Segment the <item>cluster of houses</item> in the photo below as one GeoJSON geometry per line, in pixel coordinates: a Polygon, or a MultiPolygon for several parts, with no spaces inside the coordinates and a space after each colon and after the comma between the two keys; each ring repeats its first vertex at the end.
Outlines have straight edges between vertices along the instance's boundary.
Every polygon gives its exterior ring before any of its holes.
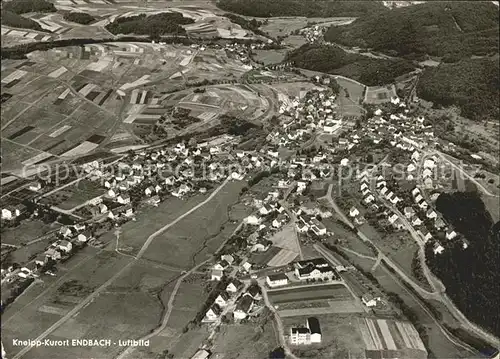
{"type": "Polygon", "coordinates": [[[256,285],[249,286],[244,293],[239,296],[238,295],[244,288],[242,283],[233,279],[226,287],[224,290],[219,293],[214,302],[209,308],[205,314],[203,321],[207,323],[212,323],[220,320],[222,315],[232,312],[234,320],[242,320],[247,318],[251,313],[255,306],[262,298],[259,287],[256,285]],[[235,301],[235,306],[230,305],[235,301]]]}
{"type": "MultiPolygon", "coordinates": [[[[421,157],[424,147],[436,142],[431,126],[424,125],[425,120],[423,116],[415,117],[405,115],[408,111],[401,102],[398,107],[403,110],[385,117],[380,109],[375,112],[375,116],[367,121],[367,125],[360,130],[351,132],[347,138],[349,146],[367,135],[376,144],[385,138],[392,146],[409,154],[409,161],[405,166],[405,172],[401,174],[401,179],[408,183],[417,182],[423,183],[421,187],[414,186],[411,192],[413,204],[403,200],[400,188],[391,188],[383,174],[376,176],[373,169],[360,172],[357,177],[363,205],[373,210],[381,212],[380,205],[385,206],[385,220],[397,230],[404,230],[406,221],[419,232],[425,242],[434,239],[434,252],[438,254],[443,252],[444,248],[440,241],[433,237],[426,225],[426,219],[433,220],[433,229],[445,232],[446,239],[450,240],[457,237],[457,233],[447,227],[441,216],[433,209],[421,191],[435,189],[434,181],[438,161],[437,157],[433,156],[422,161],[421,157]],[[399,208],[404,215],[401,216],[391,208],[399,208]]],[[[349,214],[359,224],[364,219],[359,209],[354,206],[349,209],[349,214]]],[[[467,248],[467,243],[464,239],[462,247],[467,248]]]]}

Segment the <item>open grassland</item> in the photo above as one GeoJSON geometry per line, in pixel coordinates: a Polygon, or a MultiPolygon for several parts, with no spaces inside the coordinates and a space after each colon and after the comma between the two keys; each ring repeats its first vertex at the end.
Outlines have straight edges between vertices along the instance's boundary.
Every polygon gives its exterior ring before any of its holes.
{"type": "Polygon", "coordinates": [[[268,292],[271,301],[276,304],[284,303],[297,302],[311,300],[341,300],[352,299],[352,296],[347,288],[341,284],[327,284],[325,285],[319,284],[317,285],[311,285],[295,288],[272,290],[268,292]]]}
{"type": "Polygon", "coordinates": [[[4,228],[1,233],[2,239],[2,243],[7,244],[18,245],[25,244],[30,241],[45,234],[51,230],[57,228],[57,225],[52,225],[46,224],[41,221],[35,220],[26,220],[22,221],[20,225],[12,228],[4,228]]]}
{"type": "Polygon", "coordinates": [[[221,331],[217,335],[214,344],[213,353],[216,355],[224,355],[225,358],[239,359],[256,358],[262,358],[267,357],[269,352],[275,349],[278,344],[274,331],[272,321],[268,320],[264,325],[258,326],[251,324],[232,324],[221,327],[221,331]]]}
{"type": "MultiPolygon", "coordinates": [[[[33,292],[35,297],[26,296],[27,303],[18,300],[8,307],[6,316],[2,318],[2,335],[7,338],[7,351],[14,354],[22,348],[11,346],[12,338],[22,339],[35,338],[46,329],[59,320],[77,304],[98,287],[104,283],[131,260],[112,252],[100,252],[94,255],[95,249],[88,248],[68,262],[77,262],[78,270],[72,270],[69,263],[68,273],[61,269],[58,273],[58,278],[51,278],[55,282],[40,293],[33,292]]],[[[107,313],[108,308],[99,314],[104,317],[103,313],[107,313]]],[[[91,318],[83,316],[83,320],[91,320],[91,318]]],[[[116,305],[116,301],[112,300],[112,305],[116,305]]]]}
{"type": "Polygon", "coordinates": [[[188,268],[205,260],[207,255],[212,253],[229,237],[236,227],[237,223],[231,223],[230,220],[240,220],[243,218],[230,218],[230,208],[238,199],[241,188],[245,185],[244,182],[237,181],[228,183],[208,204],[198,209],[189,216],[184,218],[164,233],[158,236],[145,253],[143,257],[165,264],[184,268],[188,268]],[[168,248],[167,252],[163,248],[168,248]]]}

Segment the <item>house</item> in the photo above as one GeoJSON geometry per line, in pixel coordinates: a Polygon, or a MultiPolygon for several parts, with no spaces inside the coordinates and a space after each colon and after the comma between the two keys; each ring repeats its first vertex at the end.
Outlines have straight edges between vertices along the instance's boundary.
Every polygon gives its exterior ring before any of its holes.
{"type": "Polygon", "coordinates": [[[280,273],[278,274],[270,275],[266,277],[266,281],[269,286],[273,288],[274,287],[276,287],[286,285],[288,284],[288,278],[284,273],[280,273]]]}
{"type": "Polygon", "coordinates": [[[92,238],[90,231],[85,231],[85,232],[78,234],[77,239],[80,242],[84,243],[88,241],[88,240],[92,238]]]}
{"type": "Polygon", "coordinates": [[[45,265],[45,264],[47,261],[47,257],[42,254],[38,254],[40,255],[37,255],[34,261],[36,265],[41,266],[45,265]]]}
{"type": "Polygon", "coordinates": [[[16,205],[10,205],[5,208],[2,209],[2,219],[10,220],[14,219],[18,217],[26,211],[26,206],[22,205],[23,204],[20,204],[16,205]]]}
{"type": "Polygon", "coordinates": [[[455,238],[456,236],[457,238],[457,233],[455,231],[451,230],[447,230],[446,233],[446,239],[451,240],[455,238]]]}
{"type": "Polygon", "coordinates": [[[412,221],[412,225],[415,226],[419,226],[423,224],[421,223],[423,223],[421,219],[417,217],[415,217],[412,221]]]}
{"type": "Polygon", "coordinates": [[[214,281],[214,280],[219,281],[222,279],[223,275],[223,271],[221,270],[216,269],[212,269],[211,274],[211,280],[214,281]]]}
{"type": "Polygon", "coordinates": [[[102,203],[98,205],[99,212],[102,214],[107,212],[108,211],[108,207],[103,203],[102,203]]]}
{"type": "Polygon", "coordinates": [[[49,258],[55,261],[61,259],[61,253],[54,248],[50,248],[44,252],[46,258],[49,258]]]}
{"type": "Polygon", "coordinates": [[[245,272],[249,272],[252,266],[252,264],[246,261],[242,264],[241,265],[241,269],[245,272]]]}
{"type": "Polygon", "coordinates": [[[444,250],[444,248],[439,242],[435,242],[437,243],[434,243],[433,250],[434,254],[442,254],[444,250]]]}
{"type": "Polygon", "coordinates": [[[355,217],[359,215],[360,214],[359,210],[354,207],[351,207],[349,214],[351,217],[355,217]]]}
{"type": "Polygon", "coordinates": [[[151,196],[154,191],[155,193],[155,191],[154,187],[150,186],[148,187],[144,190],[145,194],[145,195],[150,196],[151,196]]]}
{"type": "Polygon", "coordinates": [[[59,233],[63,238],[67,238],[73,235],[72,229],[67,226],[62,226],[59,231],[59,233]]]}
{"type": "Polygon", "coordinates": [[[235,260],[233,256],[229,254],[226,254],[221,256],[221,260],[226,262],[230,265],[232,265],[235,260]]]}
{"type": "MultiPolygon", "coordinates": [[[[126,217],[130,217],[134,215],[133,209],[131,204],[129,203],[122,207],[120,207],[120,212],[126,217]]],[[[130,196],[129,199],[130,201],[130,196]]]]}
{"type": "Polygon", "coordinates": [[[296,268],[295,273],[296,277],[300,280],[317,279],[331,279],[336,276],[336,272],[331,266],[321,267],[317,267],[313,265],[309,265],[302,268],[296,268]]]}
{"type": "Polygon", "coordinates": [[[21,271],[25,272],[29,275],[37,272],[38,271],[38,267],[34,260],[30,262],[21,268],[21,271]]]}
{"type": "Polygon", "coordinates": [[[372,295],[374,294],[369,293],[364,294],[361,299],[363,303],[364,304],[368,307],[372,307],[376,306],[378,301],[380,301],[380,297],[376,297],[372,295]]]}
{"type": "Polygon", "coordinates": [[[213,304],[207,311],[205,315],[205,321],[209,321],[212,322],[217,320],[222,312],[220,307],[216,304],[213,304]]]}
{"type": "Polygon", "coordinates": [[[420,189],[416,187],[411,191],[411,192],[414,197],[418,195],[419,193],[420,195],[420,189]]]}
{"type": "Polygon", "coordinates": [[[321,329],[320,326],[319,321],[317,318],[313,317],[309,317],[306,321],[306,325],[310,332],[310,339],[311,343],[321,343],[322,337],[321,329]]]}
{"type": "Polygon", "coordinates": [[[432,235],[431,234],[427,229],[428,228],[422,227],[424,228],[419,229],[419,231],[424,239],[424,241],[425,243],[431,239],[432,239],[432,235]]]}
{"type": "Polygon", "coordinates": [[[426,168],[422,173],[422,178],[424,178],[424,179],[432,177],[433,173],[430,169],[426,168]]]}
{"type": "Polygon", "coordinates": [[[235,280],[232,280],[226,287],[226,292],[231,293],[236,293],[241,285],[241,283],[240,283],[235,280]]]}
{"type": "Polygon", "coordinates": [[[29,190],[37,192],[42,188],[42,186],[40,182],[34,182],[29,185],[29,190]]]}
{"type": "Polygon", "coordinates": [[[213,267],[213,269],[217,270],[221,270],[222,271],[228,268],[230,264],[225,260],[221,260],[220,262],[216,263],[213,267]]]}
{"type": "Polygon", "coordinates": [[[326,228],[323,223],[322,223],[315,218],[314,217],[311,221],[310,231],[311,229],[316,235],[320,236],[325,235],[327,231],[326,228]]]}
{"type": "Polygon", "coordinates": [[[208,359],[210,356],[210,352],[204,349],[200,349],[190,358],[193,359],[208,359]]]}
{"type": "Polygon", "coordinates": [[[290,328],[290,343],[293,345],[307,345],[311,344],[310,334],[310,330],[308,328],[304,327],[294,327],[290,328]]]}
{"type": "Polygon", "coordinates": [[[236,308],[233,313],[234,317],[234,319],[245,319],[252,308],[254,303],[252,296],[248,295],[243,295],[237,302],[236,308]]]}
{"type": "Polygon", "coordinates": [[[152,196],[152,197],[148,199],[148,203],[154,206],[157,206],[161,201],[159,196],[157,195],[156,195],[152,196]]]}
{"type": "Polygon", "coordinates": [[[250,296],[255,300],[259,300],[261,299],[261,295],[260,288],[258,285],[252,285],[246,290],[248,291],[244,294],[250,296]]]}
{"type": "Polygon", "coordinates": [[[445,222],[444,221],[441,217],[439,217],[435,219],[434,225],[436,229],[440,229],[446,226],[445,222]]]}
{"type": "Polygon", "coordinates": [[[434,210],[430,209],[426,212],[426,217],[430,219],[434,219],[437,218],[437,214],[434,210]]]}
{"type": "Polygon", "coordinates": [[[374,196],[370,194],[371,195],[366,196],[363,200],[366,204],[368,204],[374,201],[375,200],[374,196]]]}
{"type": "Polygon", "coordinates": [[[428,203],[424,200],[420,201],[422,202],[418,202],[418,206],[422,209],[426,210],[428,207],[428,203]]]}
{"type": "Polygon", "coordinates": [[[117,202],[121,204],[129,204],[130,202],[130,195],[128,194],[120,194],[117,198],[117,202]]]}
{"type": "Polygon", "coordinates": [[[118,194],[114,191],[116,190],[110,189],[109,189],[107,193],[108,197],[113,198],[115,198],[117,195],[118,194]]]}
{"type": "Polygon", "coordinates": [[[404,210],[405,217],[408,219],[411,219],[415,214],[415,210],[411,207],[405,207],[404,210]]]}
{"type": "Polygon", "coordinates": [[[223,308],[228,305],[229,295],[227,292],[223,291],[216,297],[215,302],[219,307],[223,308]]]}
{"type": "Polygon", "coordinates": [[[250,215],[244,219],[244,222],[250,225],[256,225],[260,224],[261,220],[261,218],[254,215],[250,215]]]}
{"type": "Polygon", "coordinates": [[[72,243],[66,240],[63,240],[58,244],[58,248],[63,251],[67,253],[69,253],[72,249],[72,243]]]}
{"type": "Polygon", "coordinates": [[[275,210],[271,206],[266,204],[259,209],[259,213],[262,215],[267,215],[273,212],[275,210]]]}

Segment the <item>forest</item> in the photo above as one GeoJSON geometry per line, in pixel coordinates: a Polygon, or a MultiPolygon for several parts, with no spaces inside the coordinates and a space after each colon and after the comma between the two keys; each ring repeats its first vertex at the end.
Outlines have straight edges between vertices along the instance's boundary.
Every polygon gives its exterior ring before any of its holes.
{"type": "Polygon", "coordinates": [[[381,85],[392,83],[396,77],[414,70],[415,68],[409,61],[403,60],[389,60],[375,59],[360,55],[347,53],[338,47],[329,45],[315,45],[307,44],[291,52],[287,56],[286,61],[293,61],[295,66],[310,70],[341,75],[352,78],[368,86],[381,85]]]}
{"type": "Polygon", "coordinates": [[[44,0],[14,0],[16,1],[2,2],[1,19],[3,25],[11,26],[12,27],[30,29],[40,31],[44,31],[39,23],[31,19],[21,16],[21,14],[33,12],[39,12],[44,13],[57,11],[53,4],[44,0]]]}
{"type": "Polygon", "coordinates": [[[438,67],[426,69],[423,73],[418,82],[417,91],[418,96],[424,99],[443,106],[456,105],[461,108],[461,115],[470,119],[478,121],[483,120],[493,120],[498,119],[500,115],[499,108],[499,95],[500,85],[498,73],[499,69],[498,59],[466,59],[459,62],[451,64],[442,64],[438,67]]]}
{"type": "Polygon", "coordinates": [[[154,38],[162,35],[171,34],[176,34],[178,35],[187,33],[181,25],[189,24],[195,22],[192,19],[183,17],[180,13],[175,12],[173,13],[163,13],[147,16],[143,14],[135,16],[119,18],[106,26],[107,30],[114,34],[125,34],[148,35],[154,38]]]}
{"type": "Polygon", "coordinates": [[[95,20],[95,18],[91,15],[87,13],[79,12],[69,12],[64,14],[63,18],[67,21],[73,22],[85,25],[89,24],[95,20]]]}
{"type": "Polygon", "coordinates": [[[496,335],[500,335],[500,321],[498,317],[498,309],[500,305],[500,272],[499,268],[500,252],[500,222],[494,224],[481,199],[476,192],[441,193],[436,202],[437,210],[442,213],[447,222],[469,242],[468,249],[463,249],[461,241],[447,244],[446,249],[442,254],[434,255],[431,244],[426,247],[427,262],[431,270],[442,280],[446,287],[446,292],[460,310],[471,320],[496,335]]]}
{"type": "Polygon", "coordinates": [[[11,11],[3,10],[1,12],[1,21],[3,25],[19,28],[30,29],[40,31],[45,31],[41,28],[40,24],[35,21],[17,14],[11,11]]]}
{"type": "Polygon", "coordinates": [[[9,11],[16,14],[21,14],[35,12],[47,13],[48,12],[56,12],[57,10],[53,4],[44,0],[14,0],[16,1],[2,2],[2,10],[9,11]]]}
{"type": "Polygon", "coordinates": [[[326,41],[342,44],[348,46],[357,46],[382,52],[392,56],[401,56],[411,59],[423,59],[427,55],[442,57],[444,61],[452,62],[473,55],[485,55],[498,53],[498,23],[499,19],[498,8],[491,2],[427,2],[422,4],[394,9],[388,12],[372,13],[361,17],[349,25],[336,27],[331,26],[325,35],[326,41]]]}
{"type": "Polygon", "coordinates": [[[357,1],[323,0],[226,0],[219,0],[216,5],[221,9],[245,16],[266,17],[294,16],[317,17],[356,17],[371,13],[389,11],[383,6],[382,2],[376,1],[357,1]]]}

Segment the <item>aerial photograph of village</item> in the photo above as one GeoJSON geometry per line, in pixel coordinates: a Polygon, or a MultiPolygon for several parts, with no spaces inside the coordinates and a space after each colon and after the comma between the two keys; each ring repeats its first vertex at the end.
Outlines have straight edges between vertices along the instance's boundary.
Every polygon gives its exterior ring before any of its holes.
{"type": "Polygon", "coordinates": [[[180,0],[1,0],[1,359],[500,359],[500,148],[499,1],[180,0]]]}

